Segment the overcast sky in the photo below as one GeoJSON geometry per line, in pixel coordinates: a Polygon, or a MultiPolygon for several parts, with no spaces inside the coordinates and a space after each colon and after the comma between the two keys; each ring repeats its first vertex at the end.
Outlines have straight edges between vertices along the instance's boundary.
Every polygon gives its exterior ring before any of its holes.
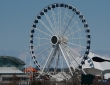
{"type": "Polygon", "coordinates": [[[110,57],[110,35],[110,0],[0,0],[0,55],[10,55],[22,58],[24,55],[28,55],[29,57],[29,39],[30,29],[34,20],[36,16],[40,11],[41,10],[48,5],[54,3],[58,3],[58,2],[62,3],[66,3],[71,5],[75,7],[80,10],[85,17],[89,25],[89,26],[91,33],[91,51],[96,51],[96,53],[102,54],[106,55],[110,57]]]}

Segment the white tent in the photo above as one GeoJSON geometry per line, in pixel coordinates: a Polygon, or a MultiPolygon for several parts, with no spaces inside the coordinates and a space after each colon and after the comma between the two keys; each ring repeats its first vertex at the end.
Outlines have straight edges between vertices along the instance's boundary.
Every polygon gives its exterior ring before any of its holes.
{"type": "MultiPolygon", "coordinates": [[[[110,60],[110,58],[104,57],[103,55],[103,57],[94,53],[90,52],[88,56],[92,61],[94,65],[94,68],[93,68],[90,67],[88,62],[86,61],[84,66],[83,64],[83,69],[87,69],[89,70],[86,70],[88,74],[89,73],[96,75],[100,75],[98,74],[102,75],[100,74],[103,73],[105,70],[110,70],[110,62],[104,61],[106,62],[96,62],[91,59],[94,57],[98,57],[108,60],[110,60]],[[89,69],[87,68],[91,68],[92,69],[89,69]],[[100,73],[98,72],[102,72],[100,73]]],[[[105,78],[110,78],[110,73],[104,73],[104,78],[107,79],[105,78]]]]}
{"type": "MultiPolygon", "coordinates": [[[[91,61],[93,62],[94,66],[94,68],[104,71],[105,70],[109,70],[110,68],[110,62],[104,61],[106,62],[99,62],[91,61]]],[[[89,56],[92,61],[92,58],[95,57],[99,57],[105,59],[110,60],[110,58],[104,57],[103,55],[103,57],[91,52],[90,52],[88,56],[89,56]]]]}

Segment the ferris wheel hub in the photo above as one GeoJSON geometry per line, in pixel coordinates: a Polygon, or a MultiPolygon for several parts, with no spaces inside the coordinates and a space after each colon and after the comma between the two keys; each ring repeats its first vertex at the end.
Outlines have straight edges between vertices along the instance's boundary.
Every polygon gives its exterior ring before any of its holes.
{"type": "Polygon", "coordinates": [[[58,42],[58,37],[56,36],[52,36],[51,40],[52,44],[57,44],[58,42]]]}
{"type": "Polygon", "coordinates": [[[58,36],[58,37],[54,35],[55,36],[52,36],[51,40],[52,44],[55,44],[53,45],[58,44],[64,43],[62,44],[67,44],[68,40],[69,39],[65,36],[58,36]]]}

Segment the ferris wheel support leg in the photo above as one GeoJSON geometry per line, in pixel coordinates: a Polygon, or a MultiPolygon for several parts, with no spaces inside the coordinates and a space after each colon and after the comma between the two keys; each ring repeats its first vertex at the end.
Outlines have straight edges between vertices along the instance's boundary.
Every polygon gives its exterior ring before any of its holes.
{"type": "Polygon", "coordinates": [[[58,65],[59,58],[60,56],[60,52],[58,50],[58,59],[57,59],[55,68],[54,73],[56,74],[57,69],[58,65]]]}
{"type": "Polygon", "coordinates": [[[70,72],[73,77],[73,74],[70,67],[65,55],[60,44],[59,45],[59,46],[61,50],[63,56],[65,60],[70,72]]]}
{"type": "Polygon", "coordinates": [[[56,55],[58,48],[57,46],[55,49],[54,47],[54,50],[52,54],[53,55],[49,55],[52,56],[51,59],[50,58],[47,64],[47,69],[48,71],[50,67],[52,62],[53,62],[54,59],[56,55]]]}
{"type": "Polygon", "coordinates": [[[47,63],[53,51],[53,47],[52,50],[50,52],[45,64],[44,65],[41,71],[41,75],[42,74],[47,63]]]}

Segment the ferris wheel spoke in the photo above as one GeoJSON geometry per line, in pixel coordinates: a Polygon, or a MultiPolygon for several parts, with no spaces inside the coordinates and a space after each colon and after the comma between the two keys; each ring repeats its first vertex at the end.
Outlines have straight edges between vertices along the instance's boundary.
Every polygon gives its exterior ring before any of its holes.
{"type": "MultiPolygon", "coordinates": [[[[64,15],[62,25],[62,29],[61,30],[63,33],[64,29],[64,24],[66,20],[66,16],[68,12],[68,8],[66,7],[64,15]]],[[[62,33],[61,32],[61,34],[62,34],[62,33]]]]}
{"type": "Polygon", "coordinates": [[[74,59],[75,62],[79,65],[79,64],[73,55],[70,51],[70,49],[69,49],[65,46],[66,51],[71,55],[73,59],[72,60],[74,59]]]}
{"type": "Polygon", "coordinates": [[[56,25],[57,27],[56,23],[56,19],[55,14],[53,10],[54,9],[51,10],[54,23],[54,28],[57,35],[58,35],[58,31],[56,25]]]}
{"type": "Polygon", "coordinates": [[[77,46],[82,48],[86,48],[86,47],[79,45],[69,42],[67,43],[70,44],[74,46],[77,46]]]}
{"type": "Polygon", "coordinates": [[[74,70],[75,70],[75,67],[73,66],[74,64],[73,65],[73,60],[66,49],[65,50],[65,51],[69,60],[71,63],[74,70]]]}
{"type": "MultiPolygon", "coordinates": [[[[69,52],[71,56],[72,56],[74,60],[78,65],[79,66],[80,65],[78,61],[77,63],[77,61],[70,51],[69,52]]],[[[86,73],[82,68],[83,73],[86,74],[86,73]]],[[[69,50],[69,49],[68,48],[68,50],[69,50]]]]}
{"type": "Polygon", "coordinates": [[[51,35],[50,35],[45,32],[44,32],[37,28],[35,28],[35,29],[44,34],[51,37],[51,35]]]}
{"type": "Polygon", "coordinates": [[[48,42],[50,43],[47,43],[35,46],[34,48],[36,48],[46,45],[50,44],[52,42],[48,42]]]}
{"type": "MultiPolygon", "coordinates": [[[[73,38],[75,37],[72,38],[67,39],[69,40],[71,40],[75,41],[75,40],[79,41],[79,45],[81,46],[81,41],[82,39],[86,39],[86,37],[80,37],[80,33],[78,38],[73,38]]],[[[71,41],[71,43],[72,43],[72,42],[71,41]]]]}
{"type": "Polygon", "coordinates": [[[38,54],[36,58],[43,54],[45,52],[53,46],[49,46],[48,48],[44,48],[46,49],[44,50],[38,54]]]}
{"type": "Polygon", "coordinates": [[[66,35],[69,37],[69,36],[74,34],[84,29],[84,27],[82,28],[80,28],[75,31],[70,33],[71,34],[66,35]]]}
{"type": "Polygon", "coordinates": [[[72,29],[79,23],[80,19],[76,20],[78,21],[74,21],[74,24],[70,27],[69,28],[67,32],[64,34],[67,35],[69,34],[72,33],[72,29]]]}
{"type": "Polygon", "coordinates": [[[54,27],[49,17],[46,13],[43,14],[47,17],[46,18],[48,21],[55,35],[56,30],[55,32],[54,27]]]}
{"type": "Polygon", "coordinates": [[[71,49],[67,47],[65,47],[65,48],[70,55],[72,59],[70,59],[76,62],[77,63],[72,64],[76,67],[78,67],[80,64],[81,63],[77,61],[81,58],[78,58],[79,56],[76,58],[75,57],[71,52],[71,49]]]}
{"type": "Polygon", "coordinates": [[[51,39],[46,38],[34,37],[36,39],[45,40],[49,40],[51,39]]]}
{"type": "Polygon", "coordinates": [[[58,36],[60,33],[59,34],[60,26],[60,21],[59,18],[60,20],[59,16],[60,18],[59,14],[60,16],[59,8],[58,6],[58,36]]]}
{"type": "MultiPolygon", "coordinates": [[[[73,56],[71,52],[73,51],[68,47],[70,46],[63,45],[63,46],[68,54],[68,55],[73,57],[70,58],[74,57],[74,58],[76,62],[75,56],[73,56]]],[[[78,55],[79,55],[79,54],[78,53],[78,55]]],[[[73,59],[72,58],[72,60],[73,60],[73,59]]],[[[77,64],[78,64],[78,63],[77,62],[77,64]]]]}
{"type": "Polygon", "coordinates": [[[69,64],[66,57],[60,44],[59,43],[59,47],[64,58],[68,67],[71,74],[72,75],[74,74],[72,72],[69,64]]]}
{"type": "Polygon", "coordinates": [[[72,20],[75,14],[76,13],[73,13],[67,25],[66,24],[66,28],[64,30],[62,35],[64,35],[66,31],[72,20]]]}
{"type": "Polygon", "coordinates": [[[58,25],[59,31],[59,36],[61,33],[61,9],[62,8],[58,7],[58,19],[59,27],[58,25]]]}
{"type": "Polygon", "coordinates": [[[77,38],[68,38],[71,40],[83,39],[86,39],[86,37],[81,37],[77,38]]]}
{"type": "Polygon", "coordinates": [[[65,46],[72,51],[74,51],[78,56],[82,56],[80,54],[73,49],[68,46],[65,46]]]}
{"type": "Polygon", "coordinates": [[[51,55],[52,55],[53,49],[53,47],[50,52],[46,61],[42,69],[41,70],[41,75],[43,73],[44,69],[46,66],[48,62],[51,55]]]}
{"type": "Polygon", "coordinates": [[[41,20],[39,20],[46,29],[53,35],[54,33],[55,32],[51,31],[49,27],[41,20]]]}

